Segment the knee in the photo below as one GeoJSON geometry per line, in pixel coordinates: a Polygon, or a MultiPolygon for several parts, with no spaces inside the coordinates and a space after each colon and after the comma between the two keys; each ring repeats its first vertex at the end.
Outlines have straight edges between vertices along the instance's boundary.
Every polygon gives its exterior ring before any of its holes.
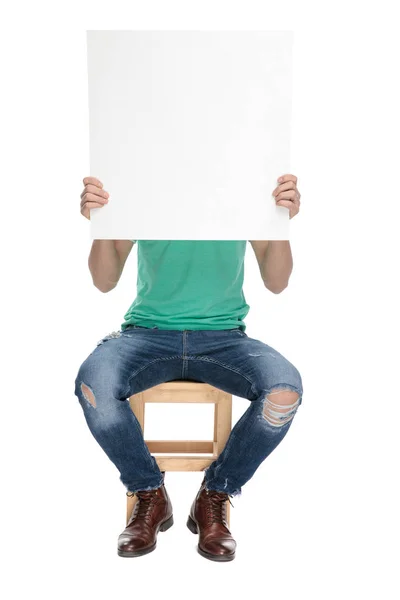
{"type": "Polygon", "coordinates": [[[123,398],[121,386],[116,379],[115,372],[110,370],[109,366],[93,364],[88,358],[80,367],[75,380],[75,387],[74,391],[80,402],[95,408],[107,401],[116,399],[123,398]]]}
{"type": "Polygon", "coordinates": [[[96,407],[96,399],[93,391],[88,385],[81,381],[80,385],[80,389],[83,396],[86,401],[90,403],[93,407],[96,407]]]}
{"type": "Polygon", "coordinates": [[[275,390],[272,390],[267,394],[263,400],[263,417],[272,427],[281,427],[289,423],[293,418],[301,402],[301,394],[291,389],[279,389],[275,390]]]}
{"type": "Polygon", "coordinates": [[[84,401],[94,407],[96,407],[96,397],[94,389],[96,388],[96,381],[95,372],[88,368],[86,360],[81,366],[76,377],[75,382],[75,388],[74,392],[75,394],[81,402],[84,401]]]}

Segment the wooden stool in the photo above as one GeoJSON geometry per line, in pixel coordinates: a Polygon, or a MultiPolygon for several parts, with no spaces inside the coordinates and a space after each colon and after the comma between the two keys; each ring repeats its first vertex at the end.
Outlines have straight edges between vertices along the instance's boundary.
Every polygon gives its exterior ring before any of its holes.
{"type": "MultiPolygon", "coordinates": [[[[167,440],[145,441],[150,452],[154,457],[161,471],[202,471],[212,463],[223,450],[231,431],[232,423],[232,395],[225,392],[206,383],[177,380],[160,384],[130,397],[129,403],[140,424],[144,436],[145,412],[145,403],[149,402],[178,403],[214,403],[214,431],[213,440],[191,440],[175,441],[167,440]],[[181,453],[189,453],[198,454],[195,456],[186,456],[181,453]],[[157,453],[170,453],[162,456],[157,456],[157,453]],[[201,453],[211,453],[208,456],[201,453]]],[[[137,495],[127,496],[127,524],[137,499],[137,495]]],[[[228,499],[226,502],[228,527],[230,523],[230,504],[228,499]]]]}

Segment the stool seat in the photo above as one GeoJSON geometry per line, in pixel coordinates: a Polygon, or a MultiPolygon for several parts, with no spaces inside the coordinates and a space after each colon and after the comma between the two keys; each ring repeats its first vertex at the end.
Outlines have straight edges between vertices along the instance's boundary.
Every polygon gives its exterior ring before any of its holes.
{"type": "MultiPolygon", "coordinates": [[[[144,436],[145,426],[145,405],[150,402],[165,403],[214,403],[214,432],[212,440],[144,440],[150,452],[154,457],[161,471],[202,471],[207,467],[217,458],[224,448],[232,428],[232,395],[206,383],[181,380],[176,380],[160,384],[134,395],[129,398],[131,408],[138,420],[144,436]],[[194,456],[189,456],[185,453],[194,454],[194,456]],[[162,452],[162,456],[157,455],[162,452]]],[[[128,522],[138,496],[127,496],[127,522],[128,522]]],[[[230,521],[230,503],[227,499],[227,518],[228,526],[230,521]]]]}

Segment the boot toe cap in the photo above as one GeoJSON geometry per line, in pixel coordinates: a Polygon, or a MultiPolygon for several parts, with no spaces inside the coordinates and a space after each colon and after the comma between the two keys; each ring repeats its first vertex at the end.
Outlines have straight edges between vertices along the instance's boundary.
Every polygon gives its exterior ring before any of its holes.
{"type": "Polygon", "coordinates": [[[138,537],[132,537],[124,535],[121,535],[118,540],[118,550],[125,552],[133,552],[145,550],[149,546],[148,542],[142,538],[138,537]]]}
{"type": "Polygon", "coordinates": [[[210,540],[202,545],[202,549],[207,553],[219,556],[234,555],[236,548],[236,544],[235,540],[228,538],[224,538],[220,539],[214,539],[210,540]]]}

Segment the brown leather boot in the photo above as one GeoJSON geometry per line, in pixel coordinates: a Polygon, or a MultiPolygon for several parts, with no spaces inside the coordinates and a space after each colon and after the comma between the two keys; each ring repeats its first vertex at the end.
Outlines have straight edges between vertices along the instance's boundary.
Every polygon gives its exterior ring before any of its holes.
{"type": "Polygon", "coordinates": [[[126,528],[119,536],[118,541],[118,555],[124,557],[135,557],[143,555],[153,551],[156,547],[157,537],[158,531],[167,531],[173,524],[173,515],[172,504],[163,483],[159,488],[152,490],[136,491],[137,499],[130,518],[126,528]]]}
{"type": "Polygon", "coordinates": [[[235,558],[236,543],[229,530],[226,518],[226,502],[229,498],[228,494],[212,490],[205,490],[205,477],[192,505],[187,522],[187,526],[193,534],[199,533],[198,552],[205,557],[215,561],[229,561],[235,558]]]}

